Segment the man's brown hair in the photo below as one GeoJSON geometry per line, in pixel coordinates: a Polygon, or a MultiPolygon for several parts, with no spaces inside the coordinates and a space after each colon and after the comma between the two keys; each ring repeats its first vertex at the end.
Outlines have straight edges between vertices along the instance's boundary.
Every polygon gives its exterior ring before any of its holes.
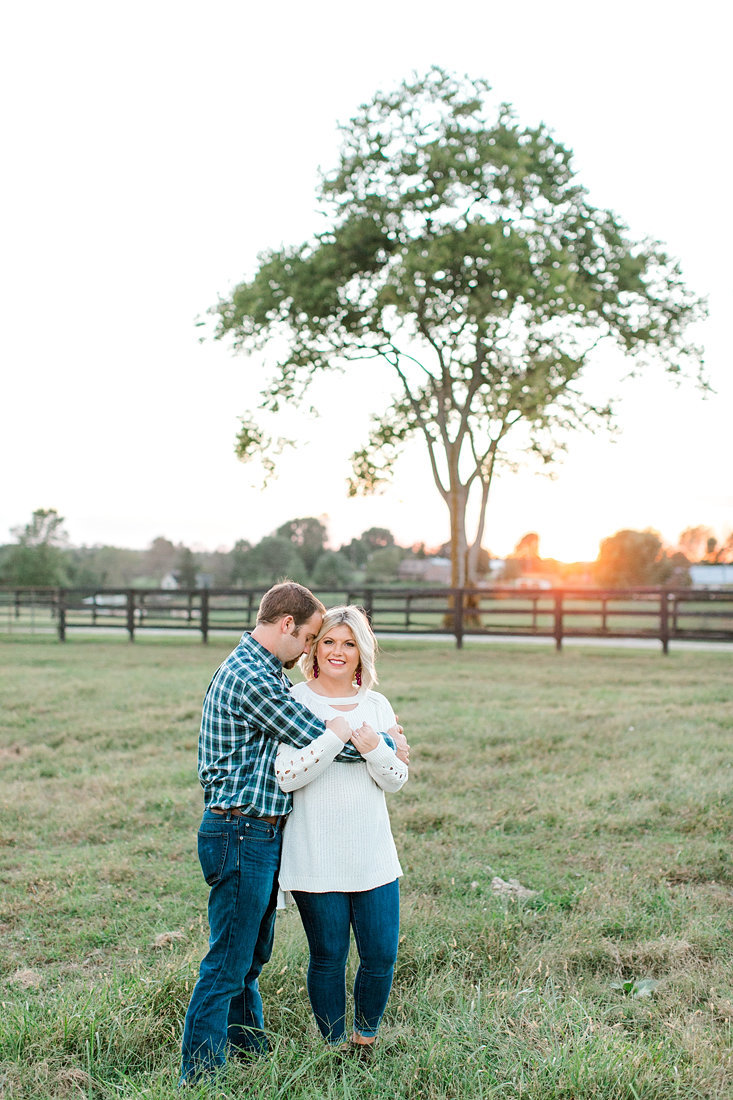
{"type": "Polygon", "coordinates": [[[261,599],[257,616],[257,623],[274,623],[287,615],[291,615],[297,629],[317,612],[325,613],[325,606],[305,587],[295,582],[286,581],[272,587],[261,599]]]}

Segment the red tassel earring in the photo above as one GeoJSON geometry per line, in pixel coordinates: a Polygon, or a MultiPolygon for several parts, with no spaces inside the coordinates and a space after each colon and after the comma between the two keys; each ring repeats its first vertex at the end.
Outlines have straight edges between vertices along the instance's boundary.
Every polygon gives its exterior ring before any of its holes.
{"type": "Polygon", "coordinates": [[[356,683],[359,688],[362,684],[362,677],[361,664],[360,662],[356,670],[355,677],[356,683]]]}
{"type": "Polygon", "coordinates": [[[318,679],[319,673],[319,668],[317,659],[314,655],[313,664],[313,677],[318,679]]]}

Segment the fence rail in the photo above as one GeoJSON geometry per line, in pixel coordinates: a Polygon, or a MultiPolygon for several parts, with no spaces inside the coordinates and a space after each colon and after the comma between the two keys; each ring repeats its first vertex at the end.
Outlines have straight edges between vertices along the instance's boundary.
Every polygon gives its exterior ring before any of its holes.
{"type": "MultiPolygon", "coordinates": [[[[733,589],[676,589],[646,588],[603,590],[584,588],[524,589],[494,586],[468,589],[411,589],[363,588],[319,590],[318,594],[325,604],[355,603],[363,606],[378,633],[430,634],[452,636],[460,648],[465,637],[496,635],[547,637],[560,649],[566,638],[657,638],[666,654],[670,641],[683,639],[733,641],[733,589]]],[[[174,591],[126,588],[5,588],[0,588],[0,633],[55,632],[61,642],[76,630],[124,630],[132,642],[139,632],[197,631],[205,644],[212,632],[240,632],[253,627],[263,589],[198,589],[174,591]]]]}

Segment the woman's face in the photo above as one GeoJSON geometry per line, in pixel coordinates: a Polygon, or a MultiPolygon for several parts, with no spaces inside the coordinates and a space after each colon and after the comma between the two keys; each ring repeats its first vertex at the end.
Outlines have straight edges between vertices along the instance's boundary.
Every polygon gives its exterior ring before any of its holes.
{"type": "Polygon", "coordinates": [[[316,654],[319,670],[319,677],[345,687],[352,684],[360,658],[359,651],[351,629],[345,624],[336,625],[322,637],[316,648],[316,654]]]}

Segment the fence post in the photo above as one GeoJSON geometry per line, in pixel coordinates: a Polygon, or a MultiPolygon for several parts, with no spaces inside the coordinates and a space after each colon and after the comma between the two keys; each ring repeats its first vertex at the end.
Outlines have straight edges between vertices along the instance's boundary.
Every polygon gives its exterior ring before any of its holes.
{"type": "Polygon", "coordinates": [[[200,592],[200,615],[202,639],[202,644],[207,644],[208,640],[209,620],[209,596],[208,589],[202,589],[200,592]]]}
{"type": "Polygon", "coordinates": [[[135,613],[135,595],[133,589],[127,589],[127,605],[126,628],[128,632],[130,642],[134,641],[135,627],[135,623],[134,619],[135,613]]]}
{"type": "Polygon", "coordinates": [[[373,626],[372,620],[373,618],[373,590],[368,588],[365,592],[364,611],[369,622],[373,626]]]}
{"type": "Polygon", "coordinates": [[[563,592],[556,592],[554,598],[554,633],[556,648],[557,651],[561,651],[562,647],[563,633],[563,592]]]}
{"type": "Polygon", "coordinates": [[[66,613],[65,596],[66,594],[64,589],[59,589],[57,595],[58,632],[58,637],[60,642],[65,642],[66,638],[66,613]]]}
{"type": "Polygon", "coordinates": [[[456,638],[456,645],[458,649],[462,648],[463,642],[463,622],[464,600],[464,588],[454,589],[454,631],[456,638]]]}
{"type": "Polygon", "coordinates": [[[669,618],[668,595],[667,591],[663,589],[660,592],[660,638],[662,645],[663,654],[668,655],[669,629],[669,618]]]}

